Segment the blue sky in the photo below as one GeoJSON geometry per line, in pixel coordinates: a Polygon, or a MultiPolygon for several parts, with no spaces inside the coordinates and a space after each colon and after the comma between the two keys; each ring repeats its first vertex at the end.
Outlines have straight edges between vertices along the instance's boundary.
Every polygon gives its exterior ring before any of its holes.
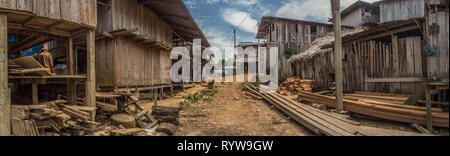
{"type": "MultiPolygon", "coordinates": [[[[221,48],[232,45],[233,38],[232,27],[236,27],[241,26],[237,30],[237,42],[256,42],[257,25],[263,16],[273,16],[322,22],[326,22],[331,15],[330,0],[182,0],[190,11],[192,15],[212,46],[223,49],[221,48]]],[[[341,0],[341,7],[347,7],[358,0],[341,0]]],[[[378,0],[365,0],[363,1],[373,2],[378,0]]]]}

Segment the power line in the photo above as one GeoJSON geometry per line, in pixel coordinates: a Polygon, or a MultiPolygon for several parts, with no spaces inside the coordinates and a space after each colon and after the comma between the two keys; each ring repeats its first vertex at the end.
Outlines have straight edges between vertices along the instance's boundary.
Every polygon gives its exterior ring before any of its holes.
{"type": "Polygon", "coordinates": [[[241,25],[245,22],[248,17],[252,12],[255,7],[256,9],[256,7],[259,2],[259,0],[257,0],[253,7],[251,8],[246,16],[240,24],[239,23],[238,30],[241,26],[241,25]]]}

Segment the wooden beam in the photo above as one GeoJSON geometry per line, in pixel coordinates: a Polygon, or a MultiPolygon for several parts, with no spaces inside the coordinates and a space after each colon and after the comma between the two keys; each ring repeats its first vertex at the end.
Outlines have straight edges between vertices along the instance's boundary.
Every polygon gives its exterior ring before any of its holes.
{"type": "Polygon", "coordinates": [[[32,31],[49,34],[59,36],[67,37],[71,36],[71,33],[67,31],[61,30],[55,30],[55,29],[50,31],[45,27],[29,26],[21,24],[15,23],[8,23],[8,28],[11,29],[15,29],[28,31],[32,31]]]}
{"type": "Polygon", "coordinates": [[[8,50],[7,37],[8,31],[7,33],[8,28],[7,15],[5,14],[1,14],[0,12],[0,136],[9,136],[11,135],[10,112],[10,91],[8,87],[8,50]]]}
{"type": "MultiPolygon", "coordinates": [[[[86,38],[87,44],[87,71],[86,92],[86,99],[85,101],[87,106],[94,107],[96,107],[96,96],[95,98],[96,92],[96,86],[95,59],[95,30],[89,30],[87,33],[87,40],[86,38]]],[[[95,112],[91,115],[90,119],[91,121],[95,121],[95,112]]]]}
{"type": "Polygon", "coordinates": [[[335,60],[335,64],[336,88],[336,107],[337,111],[342,111],[344,110],[343,99],[343,83],[342,62],[342,51],[341,30],[341,23],[340,4],[340,0],[331,0],[331,3],[333,15],[333,20],[335,36],[334,51],[335,60]]]}
{"type": "MultiPolygon", "coordinates": [[[[75,70],[75,57],[73,49],[74,48],[73,43],[73,38],[71,37],[69,37],[67,41],[66,50],[66,55],[68,67],[68,74],[71,75],[76,75],[75,70]]],[[[67,90],[68,100],[68,104],[72,105],[76,105],[77,104],[76,85],[76,80],[72,79],[68,79],[67,82],[67,90]]]]}
{"type": "Polygon", "coordinates": [[[32,103],[33,105],[37,105],[39,103],[38,100],[39,102],[38,97],[38,84],[37,80],[32,80],[32,103]]]}
{"type": "Polygon", "coordinates": [[[403,77],[395,77],[391,78],[368,78],[366,79],[366,83],[410,83],[423,82],[427,80],[425,78],[403,77]]]}
{"type": "Polygon", "coordinates": [[[429,131],[433,131],[433,124],[431,104],[431,94],[430,87],[427,82],[427,84],[425,93],[426,95],[426,122],[427,128],[429,131]]]}

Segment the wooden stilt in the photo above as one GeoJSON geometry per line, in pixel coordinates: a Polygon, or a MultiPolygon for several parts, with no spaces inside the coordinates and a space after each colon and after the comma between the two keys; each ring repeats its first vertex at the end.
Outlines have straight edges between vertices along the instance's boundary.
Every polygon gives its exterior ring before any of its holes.
{"type": "Polygon", "coordinates": [[[160,101],[163,100],[164,88],[160,88],[160,94],[159,99],[160,101]]]}
{"type": "Polygon", "coordinates": [[[158,99],[157,94],[158,96],[157,89],[153,89],[153,96],[154,106],[157,106],[157,101],[158,99]]]}
{"type": "MultiPolygon", "coordinates": [[[[86,92],[86,105],[92,107],[96,107],[96,88],[95,61],[95,30],[89,30],[87,33],[87,71],[86,92]]],[[[95,122],[95,113],[96,115],[95,111],[91,116],[91,120],[95,122]]]]}
{"type": "MultiPolygon", "coordinates": [[[[66,52],[67,50],[66,54],[68,67],[68,72],[66,72],[70,75],[76,75],[75,72],[75,57],[73,49],[73,38],[71,37],[69,37],[67,41],[66,52]]],[[[76,86],[76,82],[74,79],[71,79],[67,80],[67,85],[68,103],[70,105],[76,105],[77,103],[76,86]]]]}
{"type": "Polygon", "coordinates": [[[39,103],[38,96],[38,81],[37,79],[33,79],[32,82],[32,103],[33,105],[37,105],[39,103]]]}
{"type": "Polygon", "coordinates": [[[10,112],[10,91],[8,87],[8,67],[7,69],[8,50],[7,45],[8,47],[7,40],[7,15],[3,14],[0,14],[0,136],[9,136],[11,135],[10,112]]]}
{"type": "Polygon", "coordinates": [[[431,93],[429,84],[427,82],[426,93],[426,105],[427,115],[426,117],[427,129],[432,132],[433,130],[432,116],[431,101],[431,93]]]}
{"type": "Polygon", "coordinates": [[[336,73],[335,71],[336,81],[336,107],[337,111],[342,111],[344,110],[343,101],[343,84],[342,63],[342,50],[341,29],[341,23],[340,4],[340,0],[331,0],[332,9],[333,15],[333,20],[335,36],[334,50],[335,62],[335,67],[336,73]]]}
{"type": "Polygon", "coordinates": [[[173,84],[171,84],[170,87],[170,96],[173,97],[174,95],[174,91],[173,84]]]}

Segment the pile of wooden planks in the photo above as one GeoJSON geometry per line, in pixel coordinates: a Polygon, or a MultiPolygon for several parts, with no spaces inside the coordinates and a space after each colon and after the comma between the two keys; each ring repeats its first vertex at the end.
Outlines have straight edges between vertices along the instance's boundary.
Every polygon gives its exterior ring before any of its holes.
{"type": "Polygon", "coordinates": [[[311,92],[313,91],[314,85],[315,82],[312,80],[303,80],[299,78],[295,77],[290,77],[292,78],[289,78],[280,85],[282,86],[279,87],[277,92],[282,95],[295,94],[296,94],[300,91],[304,91],[311,92]]]}
{"type": "Polygon", "coordinates": [[[9,69],[9,74],[18,75],[28,75],[47,76],[52,76],[53,74],[48,71],[51,69],[45,68],[37,61],[37,60],[30,56],[31,57],[25,57],[17,59],[10,62],[14,62],[14,67],[9,69]]]}
{"type": "Polygon", "coordinates": [[[382,129],[370,127],[362,126],[357,122],[349,120],[347,116],[333,113],[316,109],[306,105],[289,99],[277,93],[271,94],[268,93],[264,94],[259,93],[257,88],[252,86],[245,86],[245,89],[250,92],[257,95],[262,96],[264,100],[276,107],[297,122],[310,130],[315,133],[319,135],[336,136],[410,136],[423,135],[416,133],[382,129]]]}
{"type": "Polygon", "coordinates": [[[61,135],[72,135],[74,131],[78,133],[91,132],[95,130],[90,127],[96,126],[100,124],[90,120],[91,114],[97,109],[93,107],[88,107],[67,105],[67,101],[63,100],[57,100],[35,105],[15,105],[11,106],[12,119],[12,131],[13,135],[18,136],[45,136],[52,135],[50,136],[61,135]]]}
{"type": "MultiPolygon", "coordinates": [[[[347,95],[344,99],[344,109],[351,112],[365,115],[383,119],[408,123],[418,124],[422,125],[426,125],[426,118],[427,114],[424,107],[402,105],[401,102],[397,103],[393,103],[388,101],[402,101],[405,99],[401,97],[392,97],[389,99],[384,98],[385,101],[380,101],[379,97],[375,96],[347,95]]],[[[322,104],[328,107],[336,107],[336,98],[329,96],[300,91],[298,95],[299,99],[313,103],[322,104]]],[[[432,119],[433,121],[433,126],[449,128],[449,113],[438,109],[433,109],[432,119]]]]}

